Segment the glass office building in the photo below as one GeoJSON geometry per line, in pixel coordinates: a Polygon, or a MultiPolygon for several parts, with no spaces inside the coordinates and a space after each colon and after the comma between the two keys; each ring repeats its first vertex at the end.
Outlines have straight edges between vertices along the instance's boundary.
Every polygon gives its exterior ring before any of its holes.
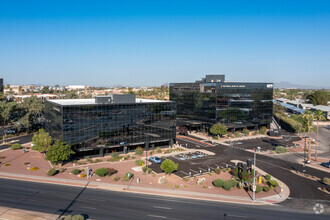
{"type": "Polygon", "coordinates": [[[176,106],[174,102],[167,101],[140,99],[136,99],[134,95],[113,95],[109,96],[97,97],[94,99],[67,99],[47,100],[45,114],[46,122],[45,127],[47,132],[55,139],[60,139],[68,144],[72,145],[78,156],[110,153],[114,151],[124,151],[135,148],[138,146],[143,147],[147,146],[153,147],[165,145],[170,145],[175,143],[176,133],[176,106]]]}
{"type": "Polygon", "coordinates": [[[3,84],[3,80],[4,79],[0,78],[0,92],[3,93],[4,89],[3,84]]]}
{"type": "Polygon", "coordinates": [[[225,125],[230,129],[235,129],[250,128],[254,129],[263,126],[269,126],[272,120],[273,110],[273,83],[253,83],[231,82],[225,82],[225,75],[207,75],[207,77],[193,83],[170,83],[170,100],[176,102],[177,106],[177,124],[191,128],[208,128],[215,123],[219,122],[225,125]]]}

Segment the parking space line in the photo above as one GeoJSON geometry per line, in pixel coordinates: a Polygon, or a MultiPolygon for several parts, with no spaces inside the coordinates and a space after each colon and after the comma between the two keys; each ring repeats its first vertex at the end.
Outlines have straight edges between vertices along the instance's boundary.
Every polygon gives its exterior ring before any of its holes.
{"type": "Polygon", "coordinates": [[[180,170],[179,172],[180,172],[186,175],[190,175],[189,174],[185,172],[180,170]]]}
{"type": "Polygon", "coordinates": [[[190,169],[189,170],[198,174],[200,173],[194,170],[190,169]]]}
{"type": "Polygon", "coordinates": [[[198,167],[198,169],[205,171],[206,171],[208,170],[198,167]]]}

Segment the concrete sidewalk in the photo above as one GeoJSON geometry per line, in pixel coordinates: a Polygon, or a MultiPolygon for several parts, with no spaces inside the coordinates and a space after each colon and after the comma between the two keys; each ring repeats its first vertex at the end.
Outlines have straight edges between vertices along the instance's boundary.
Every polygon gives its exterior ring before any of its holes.
{"type": "MultiPolygon", "coordinates": [[[[130,182],[124,185],[119,184],[115,184],[96,182],[92,182],[81,180],[73,180],[50,177],[37,176],[33,176],[29,175],[0,172],[0,178],[12,179],[19,180],[45,183],[83,187],[94,188],[116,191],[146,194],[161,196],[182,198],[212,201],[230,203],[244,204],[255,205],[261,205],[272,204],[284,201],[288,197],[289,193],[284,193],[284,196],[276,195],[261,198],[257,198],[256,201],[253,201],[248,197],[230,196],[215,194],[186,191],[174,190],[151,188],[139,186],[129,186],[130,182]]],[[[287,188],[284,192],[289,192],[287,188]]]]}

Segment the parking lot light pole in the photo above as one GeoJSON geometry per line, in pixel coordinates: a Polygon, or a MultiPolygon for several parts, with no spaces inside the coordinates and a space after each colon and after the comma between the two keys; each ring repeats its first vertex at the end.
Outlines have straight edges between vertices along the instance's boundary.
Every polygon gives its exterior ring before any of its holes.
{"type": "Polygon", "coordinates": [[[255,172],[256,166],[256,153],[258,150],[259,152],[261,148],[260,147],[256,147],[258,148],[254,150],[254,167],[253,171],[254,169],[253,180],[253,191],[252,189],[253,193],[253,201],[255,201],[255,193],[256,189],[255,180],[256,170],[255,172]]]}

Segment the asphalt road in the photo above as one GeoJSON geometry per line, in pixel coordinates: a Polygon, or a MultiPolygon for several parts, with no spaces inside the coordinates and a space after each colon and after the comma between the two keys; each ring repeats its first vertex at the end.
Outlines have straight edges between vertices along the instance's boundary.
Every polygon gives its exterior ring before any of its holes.
{"type": "MultiPolygon", "coordinates": [[[[194,219],[241,220],[247,219],[260,220],[297,219],[301,220],[320,219],[329,219],[330,214],[326,213],[316,215],[311,206],[309,211],[301,210],[295,210],[289,209],[283,206],[261,206],[228,204],[205,201],[174,198],[137,194],[126,192],[116,192],[90,188],[75,187],[13,180],[0,179],[0,206],[17,209],[35,211],[53,214],[60,216],[71,214],[84,214],[93,219],[133,219],[137,220],[142,219],[194,219]]],[[[0,219],[2,214],[0,212],[0,219]]]]}
{"type": "MultiPolygon", "coordinates": [[[[322,183],[299,176],[292,173],[291,169],[302,173],[303,169],[302,165],[277,158],[267,157],[269,156],[257,155],[257,167],[258,167],[287,184],[290,189],[290,197],[298,199],[322,200],[326,201],[330,200],[330,196],[327,194],[318,190],[318,187],[325,187],[322,183]]],[[[194,166],[199,165],[199,167],[204,166],[215,166],[215,164],[230,164],[230,160],[239,160],[246,161],[247,158],[253,159],[253,153],[235,148],[218,144],[214,147],[203,148],[198,142],[194,143],[190,141],[186,141],[185,139],[179,139],[178,142],[185,146],[187,143],[188,148],[196,148],[197,144],[199,148],[214,152],[217,156],[211,156],[202,160],[195,160],[194,166]]],[[[306,168],[306,173],[321,178],[326,177],[330,177],[330,174],[326,172],[311,168],[306,168]]],[[[179,164],[179,173],[181,165],[184,168],[189,165],[189,161],[181,161],[179,164]]]]}
{"type": "MultiPolygon", "coordinates": [[[[34,134],[30,134],[26,135],[17,137],[14,137],[6,139],[6,142],[8,142],[8,144],[0,144],[0,150],[8,148],[10,148],[12,144],[19,143],[19,144],[23,144],[28,143],[32,141],[32,138],[34,134]]],[[[1,142],[3,141],[1,140],[0,140],[1,142]]]]}

